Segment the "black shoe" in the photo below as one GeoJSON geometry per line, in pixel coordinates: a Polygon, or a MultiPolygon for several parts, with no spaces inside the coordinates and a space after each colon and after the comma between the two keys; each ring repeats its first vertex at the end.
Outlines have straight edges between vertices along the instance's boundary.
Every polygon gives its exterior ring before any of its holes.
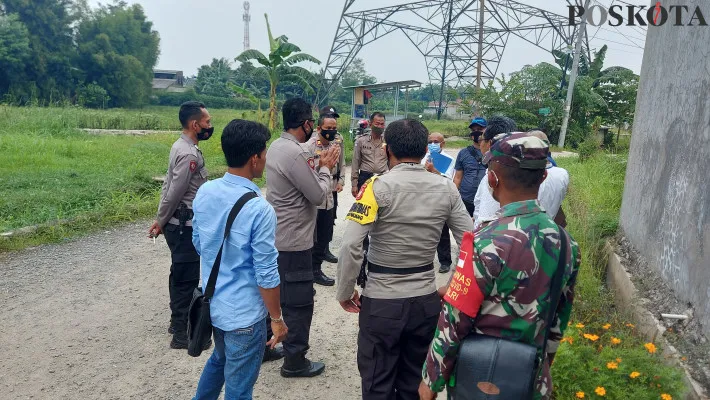
{"type": "Polygon", "coordinates": [[[283,348],[279,347],[272,349],[268,346],[265,348],[264,355],[261,363],[278,360],[284,358],[284,353],[283,348]]]}
{"type": "Polygon", "coordinates": [[[448,273],[450,270],[451,266],[449,265],[441,265],[439,269],[439,273],[448,273]]]}
{"type": "Polygon", "coordinates": [[[329,251],[328,249],[325,255],[324,261],[331,263],[338,263],[338,258],[329,251]]]}
{"type": "Polygon", "coordinates": [[[314,377],[322,374],[325,368],[324,364],[320,362],[313,362],[305,358],[305,364],[300,368],[294,369],[290,369],[290,367],[287,367],[287,362],[285,362],[280,371],[281,376],[287,378],[303,378],[314,377]]]}
{"type": "Polygon", "coordinates": [[[335,282],[335,280],[327,276],[321,271],[319,273],[315,273],[314,276],[314,283],[317,284],[324,286],[334,286],[335,282]]]}
{"type": "Polygon", "coordinates": [[[170,333],[171,335],[175,333],[175,330],[173,326],[172,325],[170,326],[169,327],[167,331],[169,335],[170,333]]]}

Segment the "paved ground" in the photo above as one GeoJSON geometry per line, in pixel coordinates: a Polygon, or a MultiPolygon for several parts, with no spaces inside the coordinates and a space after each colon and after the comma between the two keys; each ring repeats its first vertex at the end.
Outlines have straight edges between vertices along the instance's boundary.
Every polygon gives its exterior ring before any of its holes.
{"type": "MultiPolygon", "coordinates": [[[[166,332],[169,316],[167,284],[170,260],[169,251],[162,237],[155,244],[145,236],[150,221],[142,221],[59,245],[48,245],[0,256],[3,276],[0,282],[0,348],[3,354],[0,362],[0,398],[16,399],[189,399],[193,395],[203,366],[211,351],[198,358],[189,357],[186,352],[168,349],[170,337],[166,332]]],[[[286,380],[279,375],[280,362],[272,362],[263,366],[255,391],[255,399],[360,399],[360,382],[356,364],[357,317],[343,311],[334,299],[336,289],[317,286],[315,315],[311,333],[311,358],[327,363],[325,375],[311,379],[286,380]]],[[[332,248],[335,253],[341,241],[345,224],[342,218],[354,200],[348,186],[341,195],[341,205],[332,248]]],[[[328,275],[335,276],[336,265],[327,264],[323,267],[328,275]]]]}

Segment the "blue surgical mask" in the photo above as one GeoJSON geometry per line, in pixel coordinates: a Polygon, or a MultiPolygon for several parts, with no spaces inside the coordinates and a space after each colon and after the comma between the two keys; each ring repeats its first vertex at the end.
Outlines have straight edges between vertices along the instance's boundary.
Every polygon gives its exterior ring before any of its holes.
{"type": "Polygon", "coordinates": [[[433,154],[436,153],[441,153],[441,145],[438,143],[430,143],[429,145],[428,143],[428,148],[429,152],[433,154]]]}

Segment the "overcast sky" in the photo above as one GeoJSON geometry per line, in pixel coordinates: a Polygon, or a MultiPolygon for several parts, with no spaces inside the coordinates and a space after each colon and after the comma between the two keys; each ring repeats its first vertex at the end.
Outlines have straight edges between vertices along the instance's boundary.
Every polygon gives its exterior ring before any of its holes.
{"type": "MultiPolygon", "coordinates": [[[[129,3],[140,3],[161,37],[161,53],[157,68],[182,70],[188,75],[196,74],[198,68],[216,58],[225,57],[232,60],[243,50],[243,0],[129,0],[129,3]]],[[[327,60],[345,0],[251,0],[251,47],[266,52],[269,45],[263,13],[268,13],[274,36],[285,35],[303,50],[321,60],[324,65],[327,60]]],[[[364,59],[367,70],[381,82],[412,79],[427,82],[427,71],[423,57],[402,33],[396,32],[364,47],[358,56],[364,59]]],[[[640,73],[643,50],[633,44],[644,45],[645,32],[622,26],[619,31],[607,26],[600,30],[590,25],[591,48],[598,48],[605,44],[609,46],[605,66],[620,65],[640,73]]],[[[547,52],[511,35],[497,74],[514,72],[527,64],[534,64],[544,61],[553,63],[552,56],[547,52]]],[[[548,10],[561,15],[567,15],[566,0],[518,0],[523,3],[548,10]]],[[[404,3],[408,0],[356,0],[350,11],[368,9],[404,3]]],[[[601,0],[607,7],[613,0],[601,0]]],[[[100,3],[94,0],[93,5],[100,3]]]]}

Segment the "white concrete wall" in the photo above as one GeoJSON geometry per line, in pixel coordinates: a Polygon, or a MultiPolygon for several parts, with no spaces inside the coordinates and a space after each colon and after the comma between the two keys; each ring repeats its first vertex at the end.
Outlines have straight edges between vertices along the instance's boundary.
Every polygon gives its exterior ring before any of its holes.
{"type": "MultiPolygon", "coordinates": [[[[661,27],[649,27],[644,56],[621,215],[621,224],[630,241],[644,256],[649,263],[649,268],[656,268],[672,287],[681,299],[692,303],[703,325],[704,332],[710,335],[710,26],[678,27],[668,23],[661,27]]],[[[691,11],[700,5],[706,18],[710,23],[710,2],[703,0],[676,0],[673,4],[688,5],[691,11]]]]}

